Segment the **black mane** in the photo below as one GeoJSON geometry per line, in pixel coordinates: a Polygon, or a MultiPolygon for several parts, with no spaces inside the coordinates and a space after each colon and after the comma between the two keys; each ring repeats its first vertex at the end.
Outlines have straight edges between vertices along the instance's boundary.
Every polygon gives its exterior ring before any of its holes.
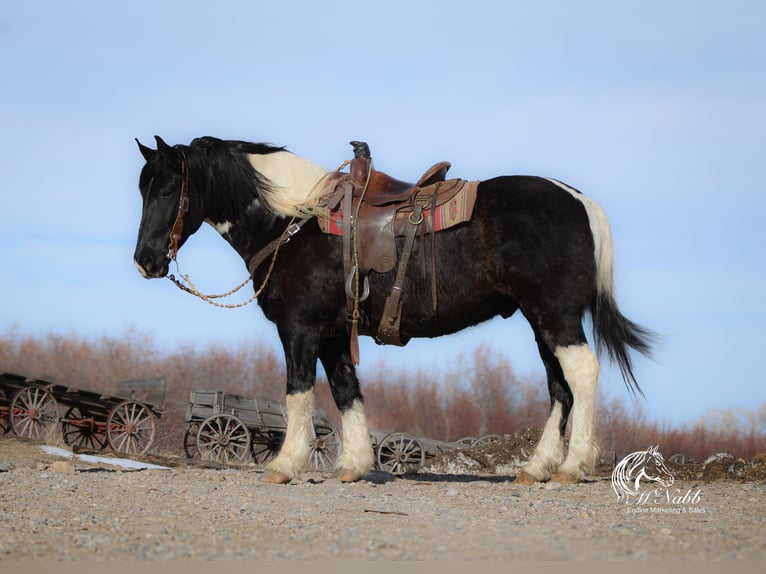
{"type": "Polygon", "coordinates": [[[268,154],[283,151],[287,151],[285,147],[281,147],[266,143],[256,143],[237,140],[223,140],[209,136],[195,138],[188,146],[177,146],[182,148],[186,147],[187,159],[191,177],[201,179],[202,188],[222,190],[226,190],[228,197],[220,195],[206,198],[216,212],[226,220],[236,220],[238,206],[243,204],[237,201],[237,197],[246,196],[248,200],[256,194],[261,198],[264,191],[270,190],[271,182],[253,168],[246,156],[250,154],[268,154]]]}

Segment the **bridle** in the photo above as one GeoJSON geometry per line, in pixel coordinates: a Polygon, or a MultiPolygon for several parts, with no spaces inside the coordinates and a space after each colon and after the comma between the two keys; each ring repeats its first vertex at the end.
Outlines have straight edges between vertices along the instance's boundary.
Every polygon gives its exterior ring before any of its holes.
{"type": "Polygon", "coordinates": [[[188,187],[189,181],[186,156],[184,152],[180,150],[181,157],[181,175],[182,181],[178,209],[174,223],[169,236],[169,245],[167,254],[167,258],[172,261],[176,261],[179,245],[182,235],[184,223],[184,218],[189,209],[188,187]]]}
{"type": "MultiPolygon", "coordinates": [[[[296,222],[294,216],[284,232],[277,238],[258,251],[251,259],[248,266],[249,272],[248,278],[236,287],[226,293],[214,295],[207,295],[198,291],[187,274],[180,277],[187,283],[183,283],[172,274],[167,277],[180,289],[198,297],[215,306],[226,308],[236,308],[245,306],[255,300],[265,288],[273,271],[279,248],[290,240],[301,228],[308,219],[308,217],[296,222]],[[226,304],[218,303],[215,299],[225,298],[238,291],[252,280],[256,268],[270,255],[272,256],[270,265],[262,284],[252,297],[243,303],[235,304],[226,304]]],[[[184,218],[189,210],[189,178],[186,154],[180,149],[181,159],[181,175],[182,181],[177,214],[169,235],[169,244],[166,256],[169,260],[177,262],[177,255],[184,225],[184,218]]]]}

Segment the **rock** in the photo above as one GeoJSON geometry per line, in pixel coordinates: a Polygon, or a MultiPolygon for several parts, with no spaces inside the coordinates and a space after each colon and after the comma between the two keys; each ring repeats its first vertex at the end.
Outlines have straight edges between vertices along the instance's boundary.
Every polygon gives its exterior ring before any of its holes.
{"type": "Polygon", "coordinates": [[[72,463],[65,461],[56,461],[50,465],[48,470],[51,472],[61,474],[70,474],[75,472],[74,466],[72,463]]]}

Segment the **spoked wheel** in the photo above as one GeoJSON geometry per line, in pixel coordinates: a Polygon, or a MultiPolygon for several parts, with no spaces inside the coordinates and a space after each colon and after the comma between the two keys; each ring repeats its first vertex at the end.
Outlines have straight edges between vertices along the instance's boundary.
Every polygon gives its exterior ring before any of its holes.
{"type": "Polygon", "coordinates": [[[252,451],[255,462],[259,464],[264,464],[275,458],[279,451],[286,435],[281,431],[277,431],[258,429],[254,429],[252,435],[252,451]]]}
{"type": "Polygon", "coordinates": [[[50,392],[43,388],[37,387],[31,387],[20,390],[14,397],[10,405],[10,427],[17,436],[34,439],[43,439],[48,438],[56,427],[59,421],[58,404],[50,392]]]}
{"type": "Polygon", "coordinates": [[[107,440],[112,449],[116,452],[127,454],[144,454],[148,452],[155,438],[156,432],[156,423],[155,416],[145,404],[130,401],[124,401],[112,409],[107,420],[107,440]]]}
{"type": "Polygon", "coordinates": [[[315,437],[311,441],[309,462],[306,469],[322,472],[328,472],[333,471],[341,449],[341,441],[334,426],[329,423],[323,422],[314,424],[314,429],[315,437]]]}
{"type": "Polygon", "coordinates": [[[417,469],[425,463],[425,451],[419,440],[414,436],[401,432],[394,432],[385,436],[378,447],[377,456],[379,469],[395,475],[400,475],[417,469]]]}
{"type": "Polygon", "coordinates": [[[201,459],[223,463],[240,462],[246,459],[251,454],[251,436],[247,428],[237,417],[227,414],[212,415],[201,423],[198,433],[197,446],[201,459]]]}
{"type": "Polygon", "coordinates": [[[193,422],[188,427],[184,435],[183,448],[187,458],[193,458],[199,454],[199,452],[197,444],[199,427],[199,423],[193,422]]]}
{"type": "Polygon", "coordinates": [[[101,425],[97,425],[93,416],[86,412],[81,411],[79,407],[73,406],[66,411],[65,415],[61,421],[63,439],[66,444],[76,448],[92,450],[102,450],[106,447],[107,443],[106,429],[101,425]]]}

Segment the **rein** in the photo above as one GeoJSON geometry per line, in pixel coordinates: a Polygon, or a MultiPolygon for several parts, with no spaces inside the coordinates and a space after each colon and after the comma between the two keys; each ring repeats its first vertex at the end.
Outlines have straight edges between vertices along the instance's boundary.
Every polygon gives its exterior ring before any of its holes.
{"type": "MultiPolygon", "coordinates": [[[[246,306],[258,298],[266,287],[272,274],[280,247],[289,242],[292,237],[299,232],[304,224],[314,216],[310,216],[296,221],[296,217],[292,218],[282,234],[262,248],[251,258],[248,264],[249,277],[233,289],[221,294],[203,294],[195,286],[188,275],[182,273],[179,280],[173,273],[166,277],[180,289],[195,296],[210,304],[220,308],[238,308],[246,306]],[[264,280],[251,298],[243,302],[235,304],[226,304],[215,301],[234,294],[251,281],[256,270],[265,260],[271,254],[271,261],[264,280]]],[[[186,159],[186,155],[181,151],[182,162],[181,167],[182,180],[178,211],[169,236],[169,243],[167,258],[175,262],[178,270],[177,255],[182,234],[185,216],[189,209],[189,200],[188,196],[189,178],[186,159]]],[[[328,176],[341,170],[351,162],[346,160],[335,172],[330,172],[328,176]]],[[[332,206],[339,200],[339,195],[328,202],[328,206],[332,206]]],[[[355,284],[357,295],[359,289],[358,270],[355,284]]],[[[358,301],[354,311],[354,316],[358,319],[358,301]]],[[[359,256],[355,252],[355,260],[359,256]]]]}
{"type": "Polygon", "coordinates": [[[181,275],[181,279],[186,283],[186,285],[172,274],[167,277],[180,289],[197,297],[210,304],[220,308],[238,308],[246,306],[258,298],[266,287],[273,271],[279,249],[284,244],[301,228],[295,223],[293,218],[288,226],[280,236],[258,252],[251,260],[251,275],[247,279],[231,290],[223,294],[207,295],[198,291],[188,275],[181,275]],[[258,257],[258,264],[269,255],[273,251],[270,264],[263,282],[250,299],[238,304],[228,304],[218,303],[215,299],[225,298],[237,292],[253,279],[252,275],[257,267],[252,264],[258,257]],[[295,226],[298,226],[296,231],[295,226]]]}

